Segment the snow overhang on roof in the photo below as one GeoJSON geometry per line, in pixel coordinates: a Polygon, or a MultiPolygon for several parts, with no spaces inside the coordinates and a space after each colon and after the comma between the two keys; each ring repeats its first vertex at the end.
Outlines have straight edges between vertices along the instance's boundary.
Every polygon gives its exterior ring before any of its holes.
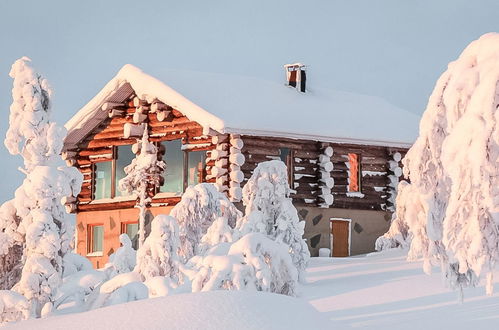
{"type": "Polygon", "coordinates": [[[400,147],[410,147],[417,136],[419,117],[396,107],[379,98],[318,88],[309,89],[305,95],[285,86],[281,83],[262,80],[256,78],[186,71],[164,70],[156,73],[161,80],[149,75],[132,65],[124,66],[112,80],[65,125],[68,131],[68,135],[65,141],[65,150],[75,148],[77,144],[107,117],[107,112],[100,108],[106,102],[122,103],[134,93],[140,98],[150,102],[157,99],[181,112],[191,120],[198,122],[208,133],[210,129],[221,133],[292,138],[331,142],[400,147]]]}

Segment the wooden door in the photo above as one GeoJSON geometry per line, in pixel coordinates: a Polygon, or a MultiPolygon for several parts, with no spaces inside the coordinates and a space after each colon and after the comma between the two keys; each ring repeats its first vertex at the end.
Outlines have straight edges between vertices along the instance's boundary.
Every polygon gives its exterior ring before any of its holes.
{"type": "Polygon", "coordinates": [[[345,257],[349,256],[349,251],[350,223],[349,221],[341,220],[331,220],[332,227],[331,231],[333,243],[332,246],[332,257],[345,257]]]}

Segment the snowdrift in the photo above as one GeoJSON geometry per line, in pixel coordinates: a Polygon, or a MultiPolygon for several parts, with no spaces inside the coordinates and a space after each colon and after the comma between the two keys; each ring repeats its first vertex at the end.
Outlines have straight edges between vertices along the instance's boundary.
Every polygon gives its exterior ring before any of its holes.
{"type": "Polygon", "coordinates": [[[70,329],[74,330],[103,329],[107,330],[114,329],[218,329],[330,329],[330,322],[306,302],[298,299],[276,294],[236,291],[210,291],[212,292],[192,293],[144,300],[102,308],[88,312],[26,321],[7,327],[9,329],[70,329]]]}

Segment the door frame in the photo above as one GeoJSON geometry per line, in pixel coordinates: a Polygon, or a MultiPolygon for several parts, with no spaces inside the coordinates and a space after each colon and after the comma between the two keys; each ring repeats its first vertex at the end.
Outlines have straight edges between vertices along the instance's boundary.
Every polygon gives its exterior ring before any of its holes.
{"type": "Polygon", "coordinates": [[[331,256],[332,257],[334,252],[333,249],[333,236],[332,232],[333,228],[333,221],[341,221],[348,222],[348,256],[351,256],[351,227],[352,219],[348,218],[335,217],[331,217],[329,223],[330,242],[331,256]]]}

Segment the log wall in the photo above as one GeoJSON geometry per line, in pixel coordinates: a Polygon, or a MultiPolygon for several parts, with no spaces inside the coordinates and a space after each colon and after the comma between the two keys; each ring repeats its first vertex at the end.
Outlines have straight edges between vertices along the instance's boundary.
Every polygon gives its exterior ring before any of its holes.
{"type": "MultiPolygon", "coordinates": [[[[327,207],[321,195],[330,191],[333,196],[333,203],[329,207],[352,209],[384,210],[393,205],[388,200],[393,193],[390,189],[390,177],[393,173],[390,168],[390,161],[393,161],[393,154],[399,152],[403,158],[407,149],[328,143],[323,143],[312,141],[265,137],[243,136],[244,146],[241,151],[247,160],[241,168],[244,174],[244,183],[248,180],[259,162],[275,159],[279,159],[279,148],[288,148],[293,150],[293,181],[290,185],[294,191],[292,195],[294,204],[304,206],[316,206],[327,207]],[[361,193],[348,193],[349,175],[349,168],[348,157],[349,153],[359,154],[361,177],[361,193]],[[324,150],[329,146],[333,148],[333,155],[327,159],[333,163],[333,170],[329,173],[335,182],[332,187],[325,187],[321,157],[324,158],[324,150]]],[[[400,162],[398,166],[402,166],[400,162]]]]}
{"type": "MultiPolygon", "coordinates": [[[[150,141],[157,142],[181,139],[183,144],[183,149],[193,151],[203,150],[208,151],[214,149],[210,136],[203,135],[203,129],[198,123],[190,120],[180,112],[166,105],[154,106],[136,98],[133,94],[123,107],[115,107],[109,111],[109,117],[105,120],[81,141],[78,145],[78,149],[69,151],[74,157],[67,159],[68,163],[77,167],[83,175],[83,182],[75,211],[80,212],[84,211],[105,210],[132,208],[136,205],[134,200],[94,204],[90,204],[94,191],[94,163],[112,160],[114,146],[133,145],[140,139],[143,131],[140,126],[147,127],[150,141]]],[[[163,198],[153,198],[153,204],[164,205],[174,205],[179,202],[179,197],[163,198]]]]}

